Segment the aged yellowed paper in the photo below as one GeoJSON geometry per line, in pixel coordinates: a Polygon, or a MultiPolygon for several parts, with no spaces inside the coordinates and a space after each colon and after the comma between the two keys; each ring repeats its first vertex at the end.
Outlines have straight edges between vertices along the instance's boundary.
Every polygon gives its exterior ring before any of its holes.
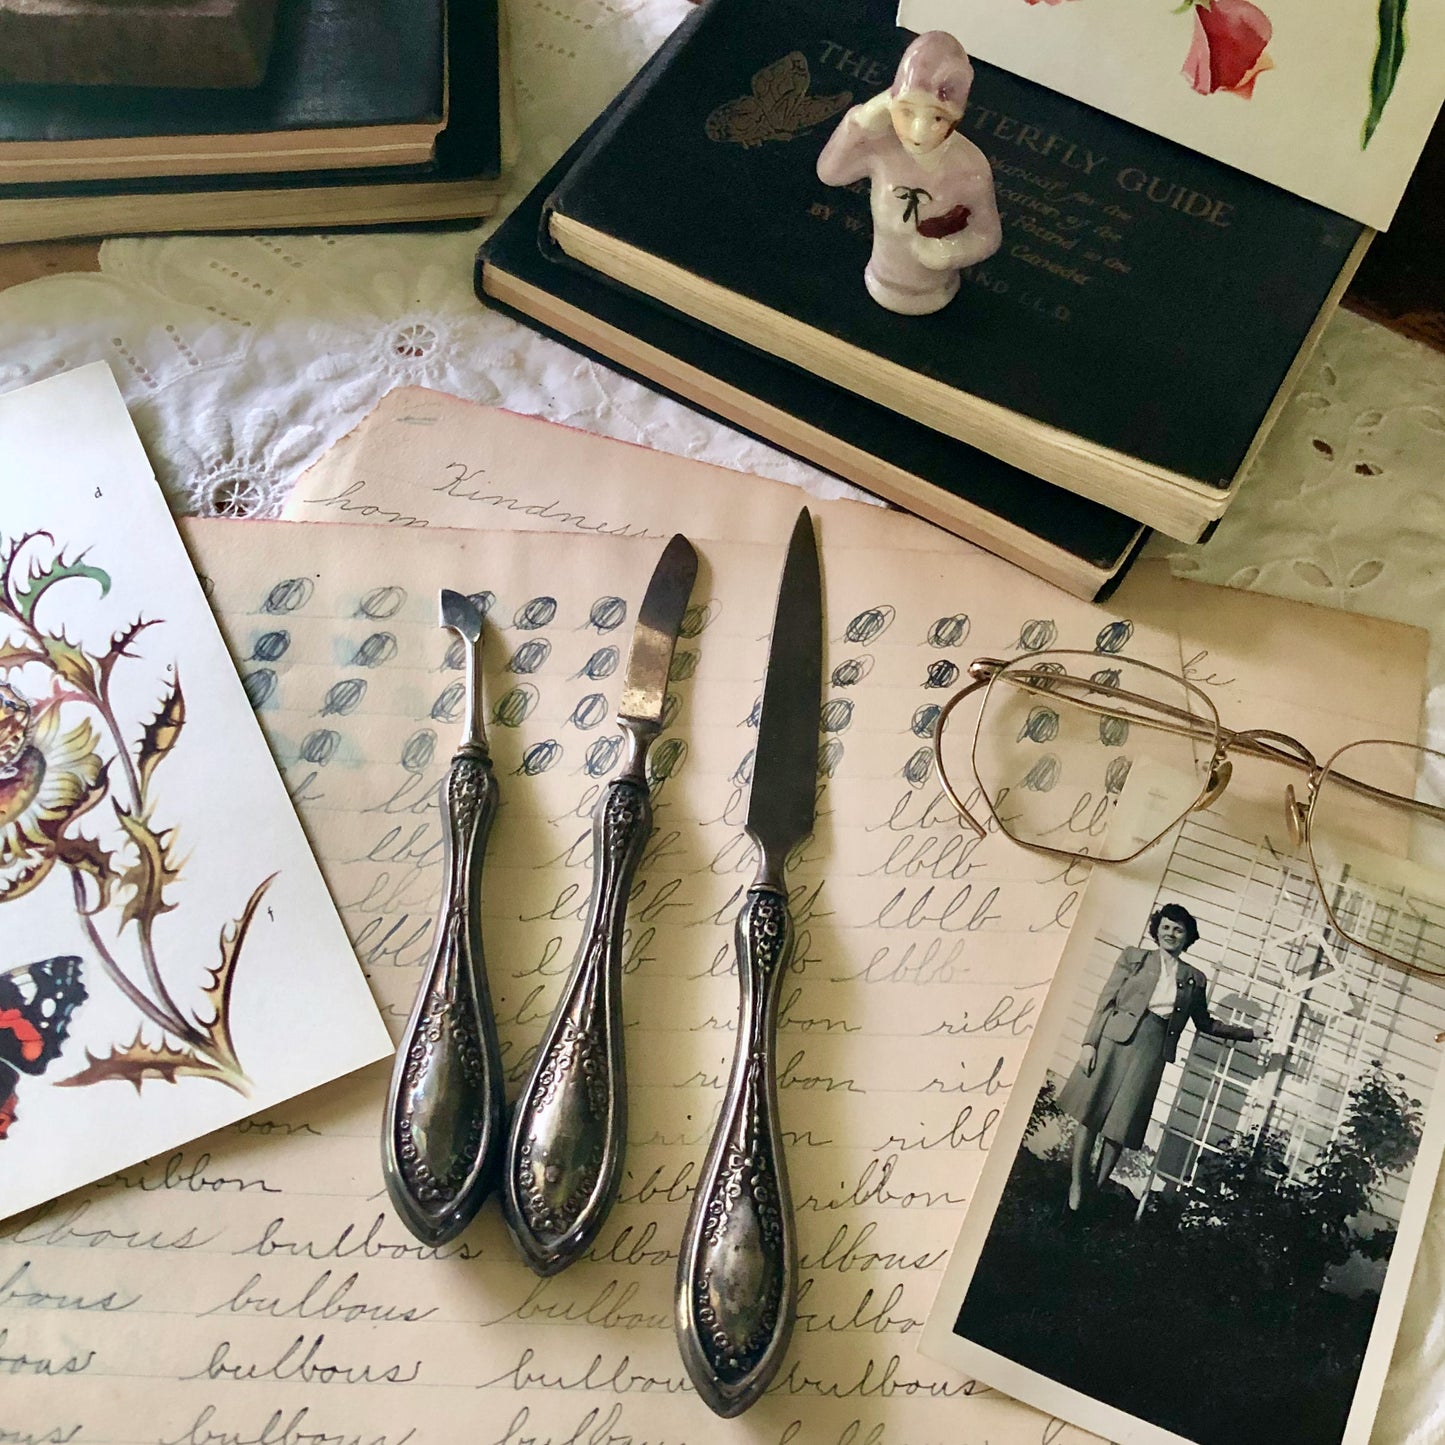
{"type": "MultiPolygon", "coordinates": [[[[545,1282],[519,1264],[493,1205],[462,1239],[435,1252],[416,1245],[387,1208],[378,1165],[383,1070],[210,1138],[171,1173],[110,1181],[11,1228],[0,1246],[5,1353],[33,1361],[6,1383],[6,1427],[74,1441],[317,1442],[693,1442],[1054,1445],[1084,1437],[920,1357],[921,1325],[1056,962],[1083,878],[994,839],[975,844],[943,806],[927,762],[933,713],[973,656],[1051,642],[1177,666],[1186,646],[1231,690],[1263,700],[1323,695],[1326,678],[1367,641],[1382,661],[1377,685],[1357,700],[1377,732],[1412,733],[1421,703],[1421,642],[1410,630],[1279,604],[1317,643],[1277,658],[1257,630],[1207,633],[1211,591],[1180,587],[1123,614],[1082,605],[975,550],[884,552],[834,537],[828,511],[820,523],[826,590],[825,759],[816,832],[791,873],[801,937],[780,1035],[781,1100],[804,1282],[792,1351],[774,1390],[744,1418],[718,1422],[689,1391],[670,1328],[676,1247],[730,1056],[738,987],[731,973],[731,921],[753,868],[739,817],[782,547],[698,540],[702,568],[673,672],[674,712],[653,752],[657,822],[631,901],[623,994],[630,1073],[630,1139],[621,1200],[585,1262],[545,1282]],[[1172,595],[1200,596],[1183,640],[1172,595]]],[[[199,522],[187,534],[251,696],[384,1012],[398,1031],[425,959],[441,864],[432,790],[455,743],[462,674],[434,614],[440,585],[487,596],[487,725],[504,798],[486,860],[483,936],[512,1087],[518,1086],[570,961],[588,892],[589,810],[615,756],[616,658],[661,544],[653,539],[199,522]]]]}

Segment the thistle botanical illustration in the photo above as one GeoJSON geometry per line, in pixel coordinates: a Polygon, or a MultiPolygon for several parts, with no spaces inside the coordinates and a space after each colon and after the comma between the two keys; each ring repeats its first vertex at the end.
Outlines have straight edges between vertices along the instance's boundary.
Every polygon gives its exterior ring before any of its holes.
{"type": "Polygon", "coordinates": [[[123,1079],[140,1090],[146,1080],[208,1079],[246,1094],[249,1083],[232,1040],[230,1014],[236,968],[249,930],[272,878],[257,883],[239,917],[219,928],[218,953],[189,1008],[177,999],[158,952],[158,924],[179,906],[171,895],[182,874],[174,829],[156,818],[153,784],[185,727],[185,698],[173,665],[156,681],[157,705],[148,722],[127,724],[117,713],[112,684],[125,663],[139,660],[136,641],[162,620],[139,617],[112,634],[103,649],[91,650],[67,637],[64,622],[53,621],[60,595],[87,584],[108,596],[112,579],[82,553],[67,560],[51,533],[33,531],[0,546],[0,905],[64,883],[88,944],[89,960],[54,959],[0,976],[16,996],[12,1033],[39,1063],[41,1044],[58,1052],[54,1005],[29,1019],[18,976],[38,975],[72,1007],[87,996],[78,974],[85,965],[97,967],[139,1016],[132,1039],[122,1037],[100,1056],[88,1052],[81,1070],[56,1082],[73,1087],[123,1079]]]}

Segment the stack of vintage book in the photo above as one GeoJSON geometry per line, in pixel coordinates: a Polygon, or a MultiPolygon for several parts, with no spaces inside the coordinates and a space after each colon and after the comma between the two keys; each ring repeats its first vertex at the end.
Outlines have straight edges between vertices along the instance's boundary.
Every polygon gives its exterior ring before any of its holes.
{"type": "Polygon", "coordinates": [[[716,415],[993,550],[1081,596],[1100,596],[1118,579],[1151,527],[1186,542],[1204,537],[1223,513],[1372,233],[1366,225],[1071,98],[979,61],[962,129],[990,158],[1006,232],[1000,253],[966,273],[958,297],[934,316],[901,317],[874,304],[861,283],[872,237],[867,183],[836,190],[816,178],[817,155],[848,107],[887,89],[910,35],[867,0],[706,0],[686,21],[481,251],[476,274],[480,295],[716,415]]]}
{"type": "Polygon", "coordinates": [[[490,0],[279,0],[267,64],[257,85],[224,87],[0,83],[0,242],[119,233],[351,226],[489,215],[501,190],[501,103],[498,7],[490,0]]]}

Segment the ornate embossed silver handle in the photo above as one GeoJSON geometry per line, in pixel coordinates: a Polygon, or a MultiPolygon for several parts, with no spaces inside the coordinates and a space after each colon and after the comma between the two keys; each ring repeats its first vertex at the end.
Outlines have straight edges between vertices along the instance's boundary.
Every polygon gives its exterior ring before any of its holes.
{"type": "Polygon", "coordinates": [[[764,883],[750,888],[737,922],[735,937],[741,989],[736,1049],[721,1115],[693,1200],[680,1252],[675,1303],[677,1336],[684,1361],[701,1398],[717,1414],[730,1418],[748,1409],[768,1387],[786,1354],[797,1304],[797,1261],[791,1202],[779,1128],[774,1048],[781,980],[792,952],[794,931],[784,891],[764,883]]]}
{"type": "Polygon", "coordinates": [[[444,843],[444,892],[429,964],[395,1059],[383,1135],[384,1176],[392,1203],[412,1233],[434,1246],[452,1238],[469,1224],[496,1183],[501,1160],[503,1085],[496,1031],[483,959],[479,924],[481,862],[499,794],[486,748],[469,741],[456,753],[438,795],[444,843]]]}
{"type": "Polygon", "coordinates": [[[626,1134],[625,1064],[620,999],[623,928],[633,877],[652,826],[652,806],[642,771],[642,752],[636,749],[636,771],[612,781],[593,813],[593,885],[588,917],[570,975],[513,1115],[503,1176],[503,1209],[515,1242],[532,1268],[542,1275],[554,1274],[575,1260],[594,1239],[614,1201],[620,1181],[626,1134]]]}

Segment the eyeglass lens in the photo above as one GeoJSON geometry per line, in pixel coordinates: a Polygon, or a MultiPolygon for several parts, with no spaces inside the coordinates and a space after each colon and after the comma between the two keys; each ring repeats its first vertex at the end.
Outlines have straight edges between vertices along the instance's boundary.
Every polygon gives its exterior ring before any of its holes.
{"type": "Polygon", "coordinates": [[[969,775],[968,747],[979,787],[1003,831],[1020,843],[1116,862],[1136,849],[1109,835],[1109,821],[1132,767],[1143,758],[1164,766],[1169,794],[1161,804],[1174,822],[1194,805],[1206,785],[1218,731],[1218,719],[1207,697],[1184,680],[1128,658],[1054,652],[1016,660],[995,675],[978,708],[976,732],[971,736],[966,715],[939,742],[948,776],[959,780],[969,775]]]}
{"type": "Polygon", "coordinates": [[[1318,784],[1310,813],[1310,854],[1323,899],[1337,927],[1348,939],[1424,973],[1445,974],[1445,755],[1399,742],[1362,741],[1346,747],[1331,760],[1318,784]]]}

